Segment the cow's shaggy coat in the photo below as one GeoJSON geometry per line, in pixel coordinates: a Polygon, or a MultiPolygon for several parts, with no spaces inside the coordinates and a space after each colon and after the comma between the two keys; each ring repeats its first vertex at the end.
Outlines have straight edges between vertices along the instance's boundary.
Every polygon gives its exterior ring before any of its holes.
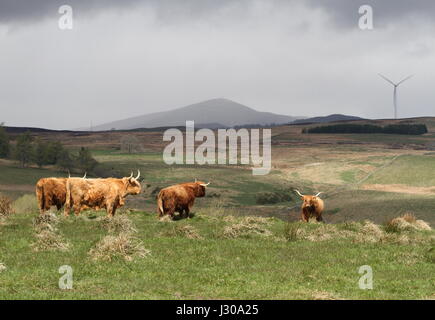
{"type": "Polygon", "coordinates": [[[196,181],[196,182],[179,184],[162,189],[159,193],[157,197],[157,209],[159,217],[166,215],[173,217],[175,212],[179,212],[182,217],[184,216],[188,217],[188,216],[193,205],[196,197],[204,197],[207,184],[200,181],[196,181]]]}

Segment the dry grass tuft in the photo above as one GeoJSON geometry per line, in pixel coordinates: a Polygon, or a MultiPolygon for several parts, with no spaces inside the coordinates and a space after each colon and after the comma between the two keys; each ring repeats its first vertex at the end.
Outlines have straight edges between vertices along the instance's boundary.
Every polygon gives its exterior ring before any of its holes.
{"type": "Polygon", "coordinates": [[[245,218],[238,223],[233,224],[225,227],[223,231],[223,236],[226,238],[232,238],[247,237],[251,235],[256,235],[269,236],[272,234],[271,231],[264,227],[264,225],[260,222],[254,222],[255,220],[245,218]]]}
{"type": "Polygon", "coordinates": [[[174,221],[169,215],[165,215],[159,218],[159,222],[166,222],[164,223],[170,222],[174,222],[174,221]]]}
{"type": "Polygon", "coordinates": [[[413,214],[408,213],[399,217],[392,219],[386,223],[384,227],[387,233],[399,233],[403,231],[428,231],[432,230],[429,224],[422,220],[417,220],[413,214]]]}
{"type": "Polygon", "coordinates": [[[222,219],[224,222],[233,223],[237,221],[237,220],[234,216],[230,215],[228,216],[223,217],[223,219],[222,219]]]}
{"type": "Polygon", "coordinates": [[[160,233],[160,236],[169,237],[184,237],[190,239],[203,239],[203,238],[199,233],[196,228],[191,225],[187,225],[181,226],[177,225],[169,230],[166,230],[160,233]]]}
{"type": "Polygon", "coordinates": [[[53,231],[47,230],[43,230],[35,233],[36,241],[32,245],[33,250],[37,252],[42,251],[49,251],[56,250],[65,251],[69,249],[70,245],[63,240],[62,236],[53,231]]]}
{"type": "Polygon", "coordinates": [[[137,229],[135,227],[133,223],[128,217],[127,215],[116,215],[112,218],[110,218],[106,216],[100,219],[102,227],[108,231],[110,233],[137,233],[137,229]]]}
{"type": "Polygon", "coordinates": [[[383,239],[385,235],[383,231],[379,226],[368,220],[365,220],[361,228],[357,234],[356,233],[355,241],[358,242],[365,242],[374,243],[379,242],[383,239]]]}
{"type": "Polygon", "coordinates": [[[0,263],[0,273],[6,270],[8,268],[2,263],[0,263]]]}
{"type": "Polygon", "coordinates": [[[406,213],[400,217],[402,218],[407,222],[412,224],[416,222],[417,219],[416,218],[414,214],[412,213],[406,213]]]}
{"type": "Polygon", "coordinates": [[[431,226],[428,224],[430,223],[428,223],[423,220],[416,220],[415,224],[414,224],[417,228],[419,230],[425,230],[429,231],[432,230],[431,226]]]}
{"type": "Polygon", "coordinates": [[[62,236],[60,235],[56,226],[59,222],[59,218],[55,214],[51,213],[46,213],[38,216],[34,218],[33,223],[35,234],[36,241],[31,245],[34,251],[38,252],[41,251],[48,251],[57,250],[64,251],[69,250],[70,244],[64,240],[62,236]]]}
{"type": "Polygon", "coordinates": [[[337,300],[337,298],[331,294],[327,292],[321,291],[315,291],[314,293],[313,291],[312,298],[314,300],[337,300]]]}
{"type": "Polygon", "coordinates": [[[12,205],[12,201],[9,197],[3,196],[0,195],[0,218],[5,218],[9,216],[10,215],[15,213],[15,211],[12,205]]]}
{"type": "Polygon", "coordinates": [[[300,223],[288,223],[285,225],[284,232],[284,238],[288,241],[296,241],[302,238],[303,229],[301,229],[301,227],[300,223]]]}
{"type": "Polygon", "coordinates": [[[116,258],[121,258],[127,261],[132,261],[136,258],[144,258],[150,254],[150,250],[145,249],[142,243],[139,239],[134,237],[129,233],[122,232],[118,235],[108,235],[103,238],[97,243],[95,247],[89,251],[89,254],[94,261],[111,261],[116,258]]]}
{"type": "Polygon", "coordinates": [[[272,218],[261,217],[255,216],[247,216],[242,218],[241,222],[247,224],[257,224],[270,225],[272,222],[272,218]]]}
{"type": "Polygon", "coordinates": [[[36,226],[44,224],[48,224],[55,225],[59,222],[59,219],[55,214],[51,213],[46,213],[36,216],[33,220],[33,225],[36,226]]]}

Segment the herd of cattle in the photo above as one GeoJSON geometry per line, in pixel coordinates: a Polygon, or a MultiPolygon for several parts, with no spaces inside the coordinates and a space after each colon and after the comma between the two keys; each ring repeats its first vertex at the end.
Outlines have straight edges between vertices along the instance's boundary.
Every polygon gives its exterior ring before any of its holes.
{"type": "MultiPolygon", "coordinates": [[[[124,205],[126,197],[130,195],[138,195],[141,191],[141,185],[139,181],[140,172],[139,170],[137,176],[133,178],[133,172],[129,177],[117,178],[102,178],[90,179],[85,176],[81,178],[41,178],[36,185],[36,195],[41,215],[54,206],[59,210],[64,206],[64,215],[69,216],[71,208],[77,216],[84,210],[91,209],[98,210],[105,209],[109,217],[114,216],[117,209],[124,205]]],[[[205,188],[210,184],[195,180],[193,183],[185,183],[172,186],[162,189],[159,193],[157,199],[159,217],[166,215],[173,217],[175,212],[188,215],[194,203],[196,197],[205,197],[205,188]]]]}
{"type": "MultiPolygon", "coordinates": [[[[64,215],[68,217],[72,208],[77,216],[84,210],[91,209],[98,210],[105,209],[109,217],[113,217],[117,209],[124,205],[126,197],[130,195],[138,195],[141,191],[141,185],[139,181],[140,175],[139,169],[137,176],[133,178],[133,172],[129,177],[117,178],[98,178],[92,179],[84,177],[80,178],[71,177],[65,178],[41,178],[36,185],[36,194],[40,213],[43,214],[53,206],[59,210],[64,206],[64,215]]],[[[195,180],[195,182],[185,183],[170,186],[161,190],[157,197],[157,210],[159,218],[167,214],[173,218],[176,211],[182,216],[188,216],[196,197],[205,197],[206,187],[210,184],[195,180]]],[[[302,207],[301,220],[308,222],[310,217],[315,217],[317,221],[323,221],[322,216],[322,212],[324,208],[324,203],[319,197],[320,193],[313,196],[302,195],[299,191],[295,190],[302,200],[302,207]]]]}

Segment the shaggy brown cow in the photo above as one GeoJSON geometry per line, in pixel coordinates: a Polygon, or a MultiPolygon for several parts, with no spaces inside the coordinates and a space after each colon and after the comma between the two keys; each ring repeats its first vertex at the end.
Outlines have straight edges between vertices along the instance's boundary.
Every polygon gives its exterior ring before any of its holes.
{"type": "Polygon", "coordinates": [[[204,197],[206,188],[210,183],[206,183],[199,181],[194,182],[190,183],[185,183],[172,186],[162,189],[159,193],[157,199],[157,209],[159,217],[161,217],[166,214],[171,216],[173,219],[175,211],[179,213],[182,218],[185,214],[187,218],[193,205],[196,197],[204,197]]]}
{"type": "Polygon", "coordinates": [[[125,203],[125,198],[129,195],[135,195],[139,194],[141,190],[141,186],[138,180],[140,176],[140,171],[139,170],[136,178],[134,178],[132,173],[130,177],[126,177],[119,179],[114,178],[100,179],[84,179],[80,180],[68,179],[66,186],[66,198],[64,214],[68,216],[72,207],[77,216],[82,210],[89,209],[95,209],[97,210],[105,208],[109,217],[113,216],[117,208],[122,207],[125,203]]]}
{"type": "Polygon", "coordinates": [[[301,220],[305,222],[308,222],[310,218],[314,216],[316,219],[316,221],[320,221],[323,222],[322,213],[324,209],[324,203],[322,199],[318,196],[322,193],[320,192],[313,196],[314,195],[303,195],[297,190],[294,191],[300,196],[303,201],[301,208],[302,209],[301,216],[301,220]]]}
{"type": "MultiPolygon", "coordinates": [[[[41,178],[36,184],[36,195],[40,212],[42,214],[46,211],[48,211],[52,206],[56,206],[57,210],[61,209],[65,203],[66,199],[66,184],[67,178],[41,178]]],[[[84,179],[86,175],[82,178],[72,178],[75,179],[84,179]]]]}
{"type": "Polygon", "coordinates": [[[56,206],[57,210],[60,210],[65,203],[66,197],[66,182],[67,178],[41,178],[36,184],[36,195],[40,212],[40,214],[44,214],[45,211],[49,210],[52,206],[56,206]]]}

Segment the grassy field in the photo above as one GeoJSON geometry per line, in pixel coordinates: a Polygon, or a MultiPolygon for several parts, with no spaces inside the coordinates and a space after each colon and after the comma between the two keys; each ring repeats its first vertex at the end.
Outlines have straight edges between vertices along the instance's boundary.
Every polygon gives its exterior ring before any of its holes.
{"type": "Polygon", "coordinates": [[[7,299],[180,299],[428,299],[434,296],[434,270],[433,231],[396,231],[388,234],[380,227],[360,223],[331,225],[288,223],[278,219],[232,217],[231,212],[217,207],[200,211],[192,218],[173,222],[157,220],[155,215],[145,212],[135,212],[118,217],[116,222],[110,222],[93,212],[81,217],[60,218],[59,222],[52,224],[61,238],[43,247],[38,246],[38,228],[32,223],[35,213],[18,213],[7,218],[0,227],[0,261],[7,268],[0,272],[0,299],[7,299]],[[130,231],[141,255],[134,256],[135,249],[116,252],[100,252],[100,256],[111,260],[94,260],[92,251],[105,236],[117,236],[132,227],[138,231],[130,231]],[[358,285],[359,278],[358,267],[369,264],[373,270],[373,290],[361,290],[358,285]],[[60,275],[57,270],[63,265],[70,265],[73,269],[73,290],[61,290],[58,286],[60,275]],[[58,241],[67,245],[65,250],[55,250],[58,241]]]}
{"type": "Polygon", "coordinates": [[[68,176],[54,167],[21,169],[14,161],[0,160],[0,193],[14,200],[15,214],[0,219],[0,298],[11,299],[25,298],[60,299],[72,298],[199,299],[203,298],[254,299],[420,299],[435,298],[434,231],[390,226],[392,218],[411,213],[433,226],[435,222],[435,155],[432,149],[435,120],[425,119],[431,133],[420,137],[381,135],[301,135],[302,126],[285,126],[273,128],[272,171],[266,176],[253,176],[250,166],[186,165],[168,166],[162,162],[162,132],[139,132],[134,134],[145,142],[143,153],[126,154],[119,151],[119,138],[128,133],[42,134],[41,139],[61,139],[68,148],[91,147],[93,156],[100,162],[100,172],[113,176],[129,175],[131,170],[141,169],[143,191],[139,196],[128,197],[126,206],[111,228],[103,213],[87,212],[80,217],[60,218],[54,221],[34,223],[37,212],[33,186],[40,177],[68,176]],[[157,220],[155,212],[155,196],[160,188],[177,183],[195,180],[211,181],[206,197],[196,201],[192,218],[170,222],[157,220]],[[327,225],[298,223],[300,200],[293,192],[295,188],[306,194],[322,191],[326,207],[324,215],[327,225]],[[369,264],[374,270],[374,290],[361,290],[358,286],[358,267],[369,264]],[[74,290],[60,290],[58,267],[69,264],[74,270],[74,290]]]}

